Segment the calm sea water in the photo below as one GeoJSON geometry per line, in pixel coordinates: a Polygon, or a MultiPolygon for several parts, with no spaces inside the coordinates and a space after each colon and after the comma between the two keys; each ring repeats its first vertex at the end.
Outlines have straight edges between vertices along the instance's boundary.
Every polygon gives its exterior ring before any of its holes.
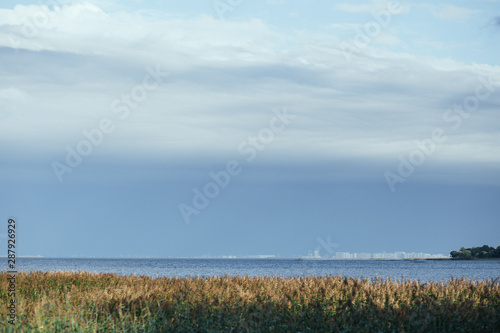
{"type": "Polygon", "coordinates": [[[81,259],[59,258],[17,258],[17,270],[22,271],[79,271],[115,273],[122,275],[142,275],[156,277],[165,276],[172,277],[241,275],[256,276],[279,276],[283,277],[340,275],[349,277],[370,278],[380,277],[385,278],[421,280],[427,282],[448,280],[453,277],[482,280],[500,278],[500,261],[326,261],[279,259],[81,259]]]}

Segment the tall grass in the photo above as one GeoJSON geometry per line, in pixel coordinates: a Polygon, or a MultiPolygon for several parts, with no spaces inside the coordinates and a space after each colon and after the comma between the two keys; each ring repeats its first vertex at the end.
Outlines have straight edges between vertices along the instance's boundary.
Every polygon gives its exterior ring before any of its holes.
{"type": "Polygon", "coordinates": [[[90,332],[117,331],[231,332],[442,332],[500,332],[500,285],[493,281],[468,281],[464,279],[453,279],[445,283],[423,283],[416,281],[373,280],[337,277],[298,277],[292,278],[256,277],[159,278],[68,272],[47,273],[43,272],[18,273],[17,278],[18,299],[16,327],[7,323],[7,275],[0,272],[0,331],[90,332]]]}

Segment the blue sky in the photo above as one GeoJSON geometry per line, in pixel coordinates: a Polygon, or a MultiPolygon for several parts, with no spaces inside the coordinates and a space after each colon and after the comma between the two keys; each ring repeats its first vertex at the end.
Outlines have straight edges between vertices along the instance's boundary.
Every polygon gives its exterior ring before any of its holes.
{"type": "Polygon", "coordinates": [[[500,232],[500,62],[500,1],[428,1],[244,1],[54,1],[4,1],[0,6],[0,94],[1,205],[4,217],[15,216],[19,222],[20,254],[50,256],[143,257],[169,257],[274,254],[287,257],[301,256],[320,247],[318,237],[340,244],[335,251],[366,252],[420,251],[446,254],[460,246],[497,245],[500,232]]]}

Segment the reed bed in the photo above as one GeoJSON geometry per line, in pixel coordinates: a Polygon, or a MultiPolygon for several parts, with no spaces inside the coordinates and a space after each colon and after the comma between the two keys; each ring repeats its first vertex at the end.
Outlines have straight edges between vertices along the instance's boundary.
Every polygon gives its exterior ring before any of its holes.
{"type": "Polygon", "coordinates": [[[330,276],[326,277],[297,277],[291,278],[235,276],[196,278],[156,278],[80,272],[33,272],[17,274],[17,318],[15,327],[7,323],[7,273],[0,273],[0,331],[81,332],[270,332],[500,332],[500,285],[494,281],[470,281],[463,279],[453,279],[441,283],[404,280],[361,279],[330,276]]]}

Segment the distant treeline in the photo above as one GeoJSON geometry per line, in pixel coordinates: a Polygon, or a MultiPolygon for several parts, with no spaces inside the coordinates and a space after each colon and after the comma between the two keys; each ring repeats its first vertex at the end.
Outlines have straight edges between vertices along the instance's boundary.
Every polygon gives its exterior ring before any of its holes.
{"type": "Polygon", "coordinates": [[[450,252],[452,258],[461,259],[473,259],[496,258],[500,258],[500,246],[496,248],[486,245],[481,246],[483,247],[477,247],[467,248],[461,247],[459,251],[454,251],[450,252]]]}

